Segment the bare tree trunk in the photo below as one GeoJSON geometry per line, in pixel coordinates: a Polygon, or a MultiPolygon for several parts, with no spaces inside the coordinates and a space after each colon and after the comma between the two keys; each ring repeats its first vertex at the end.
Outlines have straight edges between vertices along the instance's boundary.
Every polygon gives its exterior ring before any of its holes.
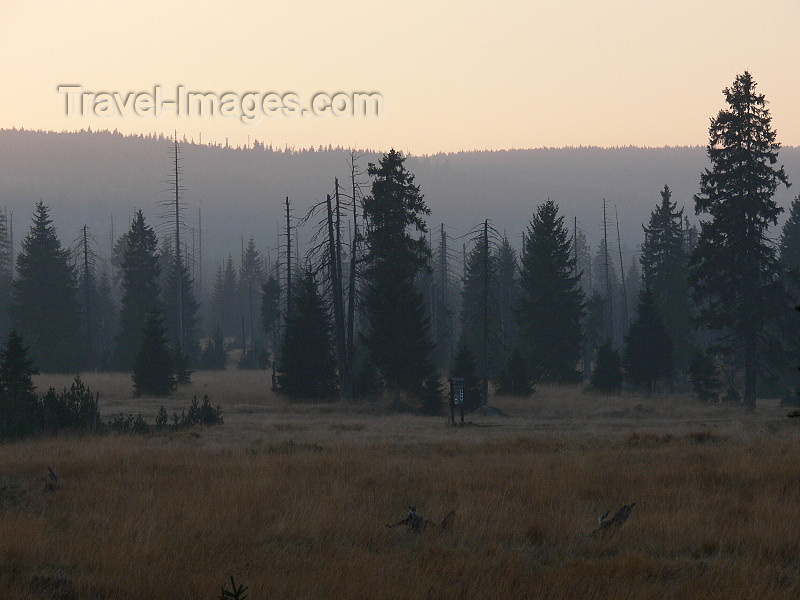
{"type": "Polygon", "coordinates": [[[290,206],[289,197],[287,196],[285,201],[286,209],[286,228],[287,244],[286,257],[287,255],[286,272],[287,281],[286,290],[287,319],[292,311],[292,276],[291,249],[291,235],[290,212],[290,206]]]}
{"type": "Polygon", "coordinates": [[[176,133],[174,143],[174,174],[175,196],[175,244],[176,286],[177,318],[177,349],[179,356],[183,351],[183,322],[182,299],[182,278],[181,261],[180,238],[180,210],[179,193],[180,189],[179,180],[179,160],[177,135],[176,133]]]}
{"type": "Polygon", "coordinates": [[[354,341],[356,290],[356,276],[357,252],[359,237],[357,222],[357,194],[355,158],[355,153],[351,151],[351,176],[353,211],[353,236],[351,244],[351,255],[348,291],[347,339],[346,343],[348,363],[352,370],[354,354],[354,341]]]}
{"type": "Polygon", "coordinates": [[[622,322],[622,331],[623,335],[627,331],[628,323],[627,296],[627,289],[626,285],[624,267],[621,249],[621,243],[617,207],[615,206],[616,225],[618,241],[618,248],[620,264],[620,272],[622,288],[622,299],[621,306],[622,312],[621,316],[622,322]]]}
{"type": "Polygon", "coordinates": [[[448,285],[447,262],[447,238],[443,222],[440,229],[441,233],[440,258],[440,297],[441,301],[439,307],[441,326],[447,339],[442,339],[443,335],[441,333],[436,339],[437,343],[442,343],[443,347],[441,350],[442,367],[446,369],[449,367],[451,359],[451,344],[452,332],[449,326],[448,285]]]}
{"type": "Polygon", "coordinates": [[[89,369],[93,369],[92,342],[92,323],[91,304],[90,279],[90,271],[87,232],[87,227],[85,224],[83,229],[84,279],[85,305],[86,333],[86,364],[89,369]]]}
{"type": "Polygon", "coordinates": [[[488,218],[484,223],[484,237],[483,241],[484,247],[484,254],[483,309],[483,333],[484,339],[483,384],[483,406],[488,408],[488,382],[489,360],[488,300],[489,278],[489,250],[488,227],[488,218]]]}
{"type": "Polygon", "coordinates": [[[333,298],[335,338],[340,385],[340,397],[346,401],[350,401],[352,394],[352,387],[350,383],[350,371],[347,359],[345,343],[345,328],[341,282],[337,266],[337,249],[334,231],[333,214],[330,194],[326,198],[329,245],[329,254],[330,274],[332,281],[332,290],[333,298]]]}
{"type": "Polygon", "coordinates": [[[606,298],[606,337],[608,341],[613,341],[613,334],[614,324],[612,292],[610,286],[610,279],[608,249],[607,224],[606,209],[606,200],[603,198],[603,219],[604,241],[605,282],[606,282],[605,290],[606,298]]]}

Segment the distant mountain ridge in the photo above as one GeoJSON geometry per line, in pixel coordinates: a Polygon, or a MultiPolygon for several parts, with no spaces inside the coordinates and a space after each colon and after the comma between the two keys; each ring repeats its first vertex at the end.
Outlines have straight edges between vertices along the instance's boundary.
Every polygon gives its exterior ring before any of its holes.
{"type": "MultiPolygon", "coordinates": [[[[701,171],[707,166],[705,147],[627,148],[574,148],[462,152],[408,157],[407,166],[414,173],[432,213],[428,221],[436,241],[440,222],[444,222],[455,245],[465,241],[454,239],[488,217],[497,229],[506,231],[516,247],[536,206],[549,197],[557,202],[571,228],[574,215],[594,246],[602,234],[602,198],[608,201],[611,226],[616,206],[626,263],[643,239],[641,226],[659,199],[659,190],[667,183],[691,220],[696,222],[692,195],[698,191],[701,171]]],[[[141,208],[150,222],[158,225],[161,233],[169,230],[160,202],[170,199],[167,191],[171,168],[170,139],[156,136],[124,136],[115,132],[47,132],[0,129],[0,204],[13,213],[16,248],[29,227],[35,202],[41,198],[50,208],[63,244],[70,244],[85,222],[97,240],[96,251],[102,257],[109,254],[111,217],[116,237],[126,230],[134,209],[141,208]]],[[[238,255],[242,239],[252,236],[263,251],[277,246],[279,229],[284,222],[284,199],[289,195],[294,216],[301,218],[313,203],[333,191],[335,176],[347,190],[349,186],[348,149],[278,150],[262,146],[244,149],[181,142],[186,224],[197,229],[198,207],[202,208],[204,270],[210,275],[212,267],[229,254],[238,255]]],[[[783,147],[779,159],[791,181],[800,183],[800,147],[783,147]]],[[[786,208],[797,191],[782,188],[775,197],[786,208]]],[[[363,171],[381,155],[368,150],[358,162],[363,171]]],[[[361,177],[368,194],[368,177],[361,177]]]]}

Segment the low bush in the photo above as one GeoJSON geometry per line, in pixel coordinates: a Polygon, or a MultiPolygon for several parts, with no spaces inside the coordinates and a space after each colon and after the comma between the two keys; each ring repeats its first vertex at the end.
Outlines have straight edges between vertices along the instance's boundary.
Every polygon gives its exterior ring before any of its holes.
{"type": "Polygon", "coordinates": [[[149,424],[139,415],[119,415],[107,423],[108,429],[117,433],[134,434],[147,434],[154,430],[159,432],[168,430],[172,432],[190,428],[198,425],[209,426],[224,423],[220,406],[213,407],[207,394],[204,396],[201,404],[195,395],[188,410],[183,410],[179,416],[175,411],[172,416],[172,423],[169,422],[168,414],[163,404],[159,409],[153,427],[149,424]]]}

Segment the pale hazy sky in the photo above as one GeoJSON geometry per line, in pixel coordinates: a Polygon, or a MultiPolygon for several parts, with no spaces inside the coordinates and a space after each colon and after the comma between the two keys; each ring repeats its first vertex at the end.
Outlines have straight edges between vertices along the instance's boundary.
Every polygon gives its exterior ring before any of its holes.
{"type": "Polygon", "coordinates": [[[800,146],[800,0],[671,0],[445,1],[366,2],[360,0],[272,2],[59,2],[0,0],[0,128],[61,129],[118,129],[123,132],[178,132],[190,137],[244,144],[249,136],[281,146],[338,145],[384,150],[393,147],[419,154],[440,151],[576,145],[705,145],[709,119],[724,106],[722,91],[741,71],[750,70],[768,100],[781,143],[800,146]],[[383,94],[384,116],[370,119],[272,117],[249,127],[232,118],[119,117],[113,118],[68,118],[58,84],[79,84],[89,91],[139,92],[160,84],[168,97],[180,83],[193,92],[297,92],[304,101],[316,92],[365,91],[383,94]]]}

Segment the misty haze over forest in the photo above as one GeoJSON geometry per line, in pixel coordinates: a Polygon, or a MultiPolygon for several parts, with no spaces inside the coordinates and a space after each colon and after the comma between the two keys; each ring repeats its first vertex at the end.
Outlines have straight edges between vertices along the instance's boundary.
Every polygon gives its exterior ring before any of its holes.
{"type": "MultiPolygon", "coordinates": [[[[443,221],[453,236],[459,236],[487,218],[517,246],[536,206],[550,197],[558,203],[571,228],[573,215],[594,249],[602,237],[602,198],[608,200],[610,224],[614,224],[614,206],[619,210],[619,225],[626,265],[643,240],[642,223],[646,223],[664,184],[669,184],[679,208],[695,223],[693,196],[698,190],[701,171],[707,166],[706,147],[624,148],[584,148],[478,151],[408,157],[407,164],[430,207],[429,228],[435,231],[443,221]]],[[[98,256],[108,257],[112,215],[115,238],[127,230],[135,209],[141,209],[152,224],[166,223],[160,201],[168,200],[172,145],[168,138],[129,136],[107,132],[57,133],[15,130],[0,130],[0,202],[13,216],[16,248],[27,231],[35,202],[41,198],[50,207],[59,235],[68,245],[85,223],[94,235],[98,256]]],[[[179,135],[182,159],[186,225],[197,228],[197,208],[202,208],[204,273],[208,279],[226,255],[239,256],[242,240],[252,236],[259,248],[276,250],[286,195],[291,199],[293,216],[298,218],[333,189],[335,176],[343,186],[349,185],[348,149],[274,149],[253,140],[249,149],[197,144],[179,135]]],[[[800,147],[783,147],[778,157],[791,181],[800,181],[800,147]]],[[[779,188],[775,196],[778,205],[787,209],[796,190],[779,188]]],[[[364,173],[369,162],[378,162],[382,152],[362,151],[358,165],[364,173]]],[[[365,193],[369,193],[369,178],[365,174],[360,178],[365,193]]],[[[301,246],[311,229],[299,233],[301,246]]]]}
{"type": "Polygon", "coordinates": [[[375,599],[800,599],[800,373],[800,78],[794,65],[800,31],[800,0],[705,2],[695,0],[335,2],[0,2],[0,244],[0,600],[375,599]]]}

